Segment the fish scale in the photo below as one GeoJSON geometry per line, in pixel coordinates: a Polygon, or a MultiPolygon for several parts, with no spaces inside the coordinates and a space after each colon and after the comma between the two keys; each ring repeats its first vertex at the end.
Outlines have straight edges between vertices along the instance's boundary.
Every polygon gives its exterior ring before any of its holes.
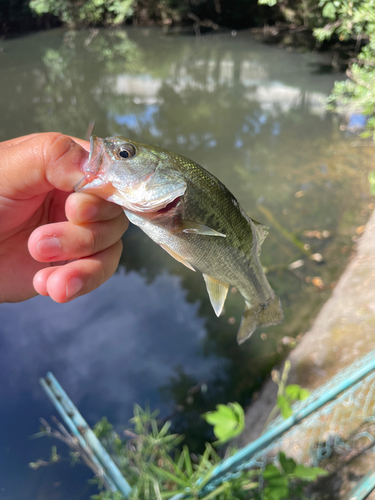
{"type": "Polygon", "coordinates": [[[77,190],[95,194],[122,206],[130,221],[141,228],[149,237],[164,248],[171,256],[191,269],[199,271],[203,274],[211,302],[217,316],[221,313],[229,286],[234,285],[245,299],[245,310],[237,338],[239,344],[248,339],[258,325],[266,326],[280,323],[284,319],[280,301],[270,286],[264,273],[259,258],[261,244],[266,234],[266,228],[246,215],[233,195],[217,178],[192,160],[159,147],[145,144],[116,136],[103,139],[92,137],[90,156],[83,180],[77,186],[77,190]]]}

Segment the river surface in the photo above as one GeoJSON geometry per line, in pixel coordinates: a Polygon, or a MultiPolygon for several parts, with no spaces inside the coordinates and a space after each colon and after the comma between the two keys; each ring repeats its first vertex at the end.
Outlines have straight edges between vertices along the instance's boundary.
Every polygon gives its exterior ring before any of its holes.
{"type": "Polygon", "coordinates": [[[126,427],[135,403],[161,409],[162,418],[171,417],[175,431],[184,432],[192,449],[197,449],[210,432],[199,415],[220,403],[235,401],[247,405],[271,368],[288,349],[289,339],[303,334],[326,299],[350,257],[372,207],[367,176],[372,167],[373,149],[362,144],[354,134],[339,130],[341,118],[326,111],[324,103],[335,81],[343,76],[329,72],[329,56],[292,52],[256,41],[249,32],[229,33],[202,37],[167,35],[157,29],[69,32],[54,30],[0,42],[0,141],[35,132],[55,130],[84,138],[89,123],[94,119],[96,136],[120,135],[160,145],[190,157],[221,179],[235,195],[247,213],[271,228],[262,250],[262,263],[272,286],[281,298],[285,314],[284,324],[259,330],[240,348],[235,339],[243,309],[243,300],[235,290],[230,291],[222,317],[216,318],[210,305],[202,276],[179,264],[133,226],[124,234],[124,250],[119,271],[101,288],[66,305],[57,304],[42,296],[20,304],[0,305],[0,500],[35,500],[86,499],[96,490],[85,481],[92,476],[82,465],[71,469],[66,446],[46,439],[28,439],[39,430],[39,416],[48,420],[54,411],[37,380],[51,369],[91,426],[104,415],[121,430],[126,427]],[[40,458],[48,460],[53,443],[66,462],[32,471],[27,464],[40,458]],[[310,259],[308,254],[320,254],[322,262],[310,259]]]}

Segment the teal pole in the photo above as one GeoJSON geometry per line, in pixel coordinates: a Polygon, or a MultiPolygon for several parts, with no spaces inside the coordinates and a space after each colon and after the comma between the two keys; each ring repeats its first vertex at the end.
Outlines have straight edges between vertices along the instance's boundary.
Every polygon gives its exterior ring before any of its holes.
{"type": "Polygon", "coordinates": [[[120,491],[127,499],[132,491],[130,486],[99,440],[95,435],[66,393],[50,371],[45,378],[40,379],[41,385],[68,427],[74,436],[96,466],[106,482],[110,490],[114,492],[120,491]]]}
{"type": "Polygon", "coordinates": [[[345,498],[345,500],[363,500],[369,496],[371,492],[375,489],[375,470],[372,470],[363,477],[353,489],[345,498]]]}

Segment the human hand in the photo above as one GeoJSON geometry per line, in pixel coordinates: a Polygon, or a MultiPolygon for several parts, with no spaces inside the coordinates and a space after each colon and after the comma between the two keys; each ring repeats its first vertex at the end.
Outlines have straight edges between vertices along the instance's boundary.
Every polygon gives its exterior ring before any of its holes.
{"type": "Polygon", "coordinates": [[[82,167],[87,163],[89,143],[55,133],[44,133],[26,136],[0,143],[0,302],[17,302],[31,298],[38,293],[50,297],[57,302],[67,302],[96,288],[109,278],[116,270],[122,251],[121,237],[128,226],[128,221],[121,207],[89,194],[72,193],[74,185],[82,178],[82,167]]]}

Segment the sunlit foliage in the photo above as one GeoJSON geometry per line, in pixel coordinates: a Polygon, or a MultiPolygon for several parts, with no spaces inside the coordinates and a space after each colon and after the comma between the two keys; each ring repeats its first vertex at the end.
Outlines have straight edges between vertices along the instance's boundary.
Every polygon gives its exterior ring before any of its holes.
{"type": "Polygon", "coordinates": [[[113,25],[123,23],[125,19],[132,16],[134,0],[89,0],[86,2],[78,2],[74,0],[31,0],[29,5],[32,11],[40,16],[44,14],[51,14],[59,18],[65,24],[71,27],[92,25],[96,25],[105,23],[113,25]]]}

